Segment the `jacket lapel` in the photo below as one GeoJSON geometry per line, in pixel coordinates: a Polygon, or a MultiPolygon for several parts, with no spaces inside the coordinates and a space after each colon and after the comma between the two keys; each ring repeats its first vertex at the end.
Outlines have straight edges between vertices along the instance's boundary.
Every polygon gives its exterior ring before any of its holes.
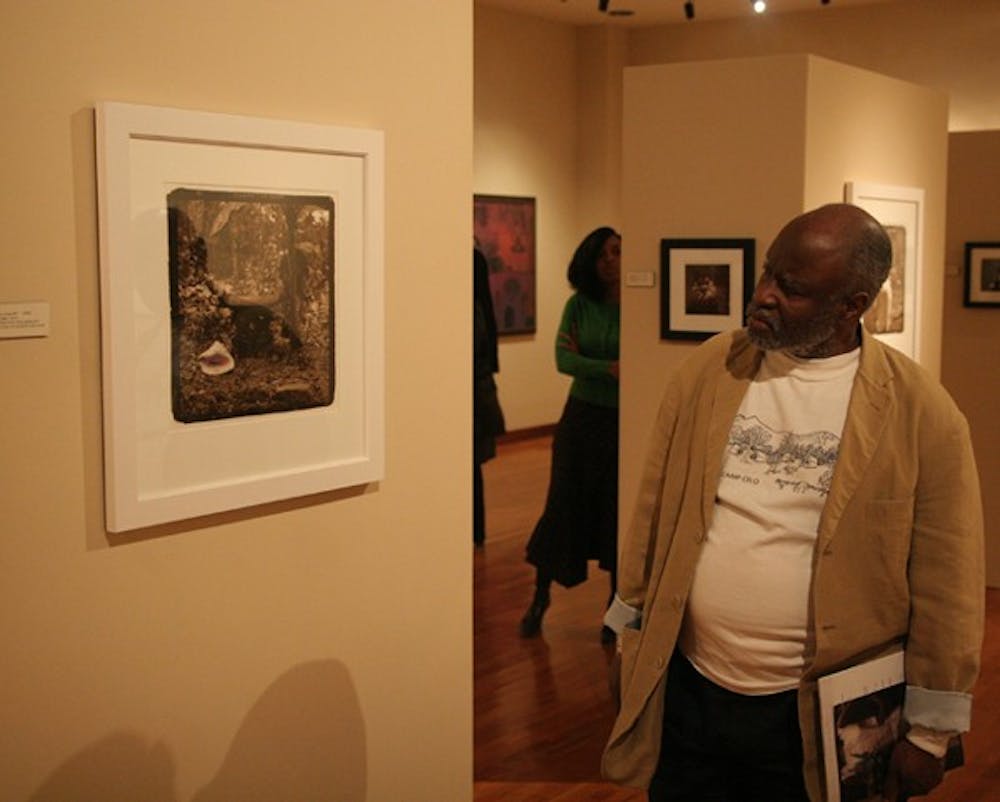
{"type": "Polygon", "coordinates": [[[862,328],[862,348],[859,366],[852,391],[834,473],[819,525],[819,549],[825,548],[832,539],[847,503],[855,493],[867,469],[885,429],[892,399],[891,374],[884,356],[884,346],[862,328]]]}

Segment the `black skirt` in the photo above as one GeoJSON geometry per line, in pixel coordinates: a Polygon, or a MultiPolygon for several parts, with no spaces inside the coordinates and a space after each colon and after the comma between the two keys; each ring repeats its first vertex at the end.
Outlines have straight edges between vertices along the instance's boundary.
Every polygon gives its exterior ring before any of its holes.
{"type": "Polygon", "coordinates": [[[618,444],[619,436],[618,409],[595,405],[570,397],[567,401],[555,432],[552,450],[551,476],[545,508],[527,544],[526,559],[544,574],[565,587],[571,587],[587,579],[587,560],[596,559],[603,570],[615,572],[617,563],[618,444]]]}

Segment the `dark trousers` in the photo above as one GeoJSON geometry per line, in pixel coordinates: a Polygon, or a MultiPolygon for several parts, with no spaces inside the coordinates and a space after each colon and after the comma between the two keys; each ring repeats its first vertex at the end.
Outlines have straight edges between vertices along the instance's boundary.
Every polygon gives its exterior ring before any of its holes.
{"type": "Polygon", "coordinates": [[[686,658],[676,651],[670,664],[666,688],[663,741],[658,765],[649,790],[649,802],[808,802],[802,772],[802,751],[797,712],[797,694],[795,690],[763,696],[749,696],[735,693],[715,685],[696,671],[686,658]]]}
{"type": "Polygon", "coordinates": [[[473,538],[475,543],[483,543],[485,539],[485,515],[484,492],[484,481],[481,463],[475,462],[473,469],[473,538]]]}

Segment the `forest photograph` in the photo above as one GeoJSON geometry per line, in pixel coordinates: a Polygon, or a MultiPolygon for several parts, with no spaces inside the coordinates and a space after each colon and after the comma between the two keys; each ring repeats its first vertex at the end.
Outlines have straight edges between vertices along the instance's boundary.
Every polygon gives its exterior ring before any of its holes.
{"type": "Polygon", "coordinates": [[[335,390],[334,251],[335,206],[331,197],[267,194],[179,188],[168,193],[169,281],[171,320],[172,409],[175,420],[186,423],[268,413],[285,412],[332,404],[335,390]]]}

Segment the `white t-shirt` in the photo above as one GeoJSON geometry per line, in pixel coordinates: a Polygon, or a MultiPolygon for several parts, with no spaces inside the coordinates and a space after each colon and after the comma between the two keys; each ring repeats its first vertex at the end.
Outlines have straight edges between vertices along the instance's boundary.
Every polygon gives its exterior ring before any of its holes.
{"type": "Polygon", "coordinates": [[[860,348],[826,359],[798,359],[778,350],[767,352],[732,425],[714,507],[714,515],[697,566],[679,641],[679,648],[702,674],[717,684],[741,694],[774,693],[796,687],[811,648],[808,617],[813,555],[819,520],[831,482],[853,382],[859,364],[860,348]]]}

